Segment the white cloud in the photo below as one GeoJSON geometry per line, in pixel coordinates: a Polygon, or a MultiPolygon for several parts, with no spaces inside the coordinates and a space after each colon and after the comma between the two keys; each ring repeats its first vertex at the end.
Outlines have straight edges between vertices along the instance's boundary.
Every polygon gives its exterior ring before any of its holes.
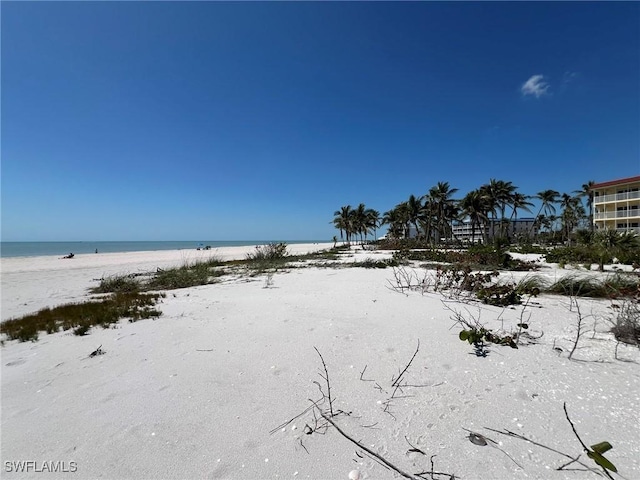
{"type": "Polygon", "coordinates": [[[544,95],[548,94],[549,83],[545,81],[545,77],[542,75],[533,75],[522,85],[521,90],[523,96],[532,95],[538,98],[544,95]]]}

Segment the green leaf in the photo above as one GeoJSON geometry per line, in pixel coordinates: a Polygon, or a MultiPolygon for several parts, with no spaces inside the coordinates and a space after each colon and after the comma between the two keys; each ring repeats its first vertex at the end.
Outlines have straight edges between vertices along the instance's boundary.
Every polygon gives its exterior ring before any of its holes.
{"type": "Polygon", "coordinates": [[[606,442],[601,442],[590,447],[596,452],[600,454],[603,454],[609,450],[613,448],[611,444],[610,443],[605,441],[606,442]]]}
{"type": "Polygon", "coordinates": [[[467,330],[462,330],[459,334],[459,336],[460,340],[465,341],[466,341],[469,339],[470,335],[471,332],[467,330]]]}
{"type": "Polygon", "coordinates": [[[612,471],[617,473],[617,468],[607,459],[604,456],[597,452],[587,451],[587,455],[595,461],[599,465],[605,469],[612,471]]]}

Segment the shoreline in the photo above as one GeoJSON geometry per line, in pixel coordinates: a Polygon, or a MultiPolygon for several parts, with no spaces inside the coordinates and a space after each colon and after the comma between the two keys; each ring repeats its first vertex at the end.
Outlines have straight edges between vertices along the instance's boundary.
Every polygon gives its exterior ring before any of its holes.
{"type": "MultiPolygon", "coordinates": [[[[100,279],[105,277],[130,273],[144,273],[154,271],[158,268],[169,268],[214,257],[224,261],[242,259],[258,245],[219,247],[208,250],[160,250],[156,251],[76,254],[71,260],[56,256],[22,257],[8,257],[0,258],[1,286],[1,321],[36,312],[42,308],[59,306],[65,303],[81,301],[89,296],[88,290],[100,279]]],[[[287,251],[291,254],[303,254],[331,248],[334,243],[309,243],[307,244],[288,244],[287,251]]]]}
{"type": "Polygon", "coordinates": [[[87,254],[94,254],[96,249],[101,253],[117,253],[180,250],[195,250],[208,246],[212,249],[224,247],[242,247],[284,242],[289,245],[327,243],[329,240],[233,240],[226,241],[200,240],[186,241],[71,241],[61,242],[57,241],[45,242],[0,242],[0,258],[26,258],[52,256],[64,256],[73,251],[74,255],[87,254]]]}

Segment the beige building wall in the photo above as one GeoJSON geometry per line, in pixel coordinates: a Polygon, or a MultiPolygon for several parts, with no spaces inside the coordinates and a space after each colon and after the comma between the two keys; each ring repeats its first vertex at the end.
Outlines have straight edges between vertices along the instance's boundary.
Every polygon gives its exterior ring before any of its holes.
{"type": "Polygon", "coordinates": [[[591,189],[593,193],[593,220],[595,229],[615,229],[619,231],[633,231],[640,234],[640,176],[594,184],[591,189]]]}

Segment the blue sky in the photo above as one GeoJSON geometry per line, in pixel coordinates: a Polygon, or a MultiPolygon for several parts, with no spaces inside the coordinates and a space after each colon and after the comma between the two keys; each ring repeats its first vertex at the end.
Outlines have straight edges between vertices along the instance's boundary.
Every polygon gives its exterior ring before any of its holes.
{"type": "Polygon", "coordinates": [[[530,196],[546,188],[571,193],[589,180],[604,181],[640,174],[640,3],[552,2],[265,3],[169,2],[1,2],[2,74],[2,241],[131,240],[330,239],[336,232],[330,224],[334,210],[361,202],[383,213],[413,194],[420,196],[439,181],[448,181],[462,195],[494,178],[511,181],[530,196]]]}

